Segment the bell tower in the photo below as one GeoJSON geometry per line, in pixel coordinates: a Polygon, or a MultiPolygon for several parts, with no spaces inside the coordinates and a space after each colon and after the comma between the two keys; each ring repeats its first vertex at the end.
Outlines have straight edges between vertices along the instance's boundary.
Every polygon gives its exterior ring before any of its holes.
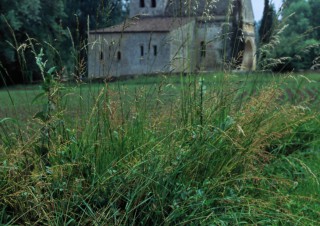
{"type": "Polygon", "coordinates": [[[168,2],[168,0],[131,0],[130,3],[130,13],[129,11],[130,17],[139,16],[164,16],[165,9],[168,2]]]}

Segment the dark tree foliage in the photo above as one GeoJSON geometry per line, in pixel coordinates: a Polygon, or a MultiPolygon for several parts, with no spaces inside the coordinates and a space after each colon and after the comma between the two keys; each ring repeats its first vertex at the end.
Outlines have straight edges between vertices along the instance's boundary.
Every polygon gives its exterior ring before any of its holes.
{"type": "Polygon", "coordinates": [[[16,0],[0,0],[0,85],[7,84],[28,83],[40,78],[40,74],[35,62],[35,56],[33,51],[39,52],[42,47],[44,50],[46,59],[48,59],[48,63],[58,67],[60,69],[74,67],[74,58],[76,57],[85,59],[85,51],[78,51],[78,55],[75,53],[77,49],[84,49],[86,42],[88,29],[94,29],[106,26],[120,22],[125,17],[121,0],[16,0]]]}
{"type": "Polygon", "coordinates": [[[269,0],[265,0],[264,3],[264,7],[263,16],[261,22],[260,28],[259,29],[259,33],[260,43],[263,44],[269,43],[272,35],[274,22],[276,17],[276,14],[274,5],[269,2],[269,0]]]}
{"type": "Polygon", "coordinates": [[[54,39],[58,44],[61,33],[60,21],[65,17],[64,10],[63,0],[50,1],[48,0],[19,0],[15,1],[7,0],[0,0],[0,11],[1,15],[0,24],[0,30],[1,36],[0,45],[1,51],[0,55],[1,69],[1,78],[2,84],[5,77],[7,83],[22,83],[31,82],[35,77],[34,55],[31,52],[32,47],[29,37],[33,39],[32,43],[39,42],[53,43],[54,39]]]}
{"type": "Polygon", "coordinates": [[[65,0],[65,4],[67,17],[65,24],[71,29],[75,36],[86,37],[88,29],[95,29],[112,25],[118,23],[122,21],[125,14],[122,8],[122,0],[65,0]]]}
{"type": "Polygon", "coordinates": [[[313,32],[313,37],[317,39],[319,39],[320,37],[320,15],[319,17],[320,1],[318,0],[310,0],[308,1],[311,9],[311,13],[310,22],[315,29],[314,34],[313,32]]]}
{"type": "Polygon", "coordinates": [[[289,60],[285,64],[280,67],[280,70],[308,70],[313,68],[315,59],[317,59],[320,55],[320,34],[319,30],[320,20],[318,10],[320,6],[319,0],[285,0],[282,12],[282,19],[288,27],[283,32],[280,37],[280,45],[276,49],[276,58],[285,57],[289,57],[289,60]]]}
{"type": "Polygon", "coordinates": [[[87,52],[85,47],[87,43],[87,37],[88,31],[116,24],[122,21],[126,15],[123,9],[123,5],[121,0],[65,0],[67,18],[65,22],[65,26],[69,28],[73,41],[73,46],[70,46],[70,56],[73,60],[73,64],[78,65],[74,67],[73,76],[77,78],[83,76],[83,69],[81,69],[81,65],[84,66],[82,62],[86,62],[87,52]]]}
{"type": "Polygon", "coordinates": [[[62,30],[59,22],[65,18],[64,8],[64,4],[63,0],[49,1],[51,0],[22,0],[18,1],[4,0],[0,0],[0,12],[1,16],[0,23],[0,34],[1,38],[0,42],[1,54],[0,52],[1,72],[1,81],[9,84],[24,83],[30,82],[34,79],[37,79],[37,69],[34,62],[34,55],[32,52],[32,48],[37,48],[37,46],[32,46],[31,43],[52,43],[52,46],[59,46],[61,39],[62,30]]]}
{"type": "Polygon", "coordinates": [[[243,60],[243,55],[245,47],[243,29],[243,18],[242,13],[243,15],[242,8],[242,4],[240,0],[238,0],[233,2],[235,8],[239,9],[240,10],[235,10],[234,9],[232,18],[233,28],[231,39],[231,45],[233,46],[232,59],[234,59],[233,65],[231,65],[235,68],[236,68],[240,67],[243,60]]]}

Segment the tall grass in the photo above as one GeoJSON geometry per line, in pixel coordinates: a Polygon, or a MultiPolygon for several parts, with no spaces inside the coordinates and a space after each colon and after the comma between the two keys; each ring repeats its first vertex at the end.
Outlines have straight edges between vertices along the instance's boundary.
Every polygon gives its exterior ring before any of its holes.
{"type": "MultiPolygon", "coordinates": [[[[303,184],[306,177],[316,191],[320,190],[316,176],[304,162],[289,154],[306,150],[312,157],[319,146],[319,117],[315,111],[289,104],[282,104],[281,99],[282,91],[274,84],[256,91],[253,95],[243,100],[241,106],[236,107],[239,100],[239,94],[233,85],[227,82],[230,77],[226,74],[220,74],[218,79],[226,82],[222,89],[205,88],[206,80],[200,80],[196,77],[181,77],[181,86],[173,99],[165,101],[165,91],[177,89],[174,85],[166,82],[151,87],[139,86],[130,90],[124,85],[119,84],[106,85],[100,89],[90,111],[72,112],[69,106],[52,109],[49,119],[29,117],[30,131],[24,133],[25,138],[20,140],[18,134],[11,132],[4,143],[3,135],[7,130],[1,129],[1,194],[2,223],[12,224],[130,224],[280,224],[302,222],[316,225],[319,214],[317,193],[313,197],[290,195],[290,191],[303,184]],[[278,161],[287,163],[286,173],[278,169],[283,164],[278,161]],[[308,198],[310,205],[301,206],[302,200],[308,198]],[[305,207],[309,210],[314,206],[313,212],[301,212],[305,207]],[[299,177],[295,176],[298,169],[299,177]]],[[[9,121],[2,121],[1,126],[10,126],[9,121]]]]}
{"type": "MultiPolygon", "coordinates": [[[[33,112],[18,119],[7,117],[0,120],[0,223],[7,225],[26,224],[63,225],[230,225],[236,224],[269,225],[316,225],[320,223],[319,188],[319,168],[316,163],[319,158],[319,108],[286,93],[286,83],[277,78],[268,80],[261,86],[257,85],[260,78],[253,75],[235,75],[230,72],[218,73],[211,75],[183,75],[175,77],[143,78],[126,82],[106,83],[101,85],[76,83],[74,87],[60,82],[56,68],[46,66],[45,54],[34,51],[36,60],[44,79],[41,90],[35,94],[33,112]]],[[[299,78],[296,83],[297,93],[308,79],[299,78]]],[[[8,95],[15,96],[15,91],[9,91],[8,95]]]]}

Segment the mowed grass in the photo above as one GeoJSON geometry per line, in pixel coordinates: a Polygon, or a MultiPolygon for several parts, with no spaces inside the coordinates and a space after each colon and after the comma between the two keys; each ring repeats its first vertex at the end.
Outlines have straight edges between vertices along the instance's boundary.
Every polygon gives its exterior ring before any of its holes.
{"type": "Polygon", "coordinates": [[[49,92],[43,94],[43,89],[38,85],[0,90],[1,105],[0,116],[0,200],[0,224],[97,225],[232,225],[244,224],[259,225],[318,225],[320,217],[320,187],[319,182],[320,136],[319,95],[320,77],[316,74],[303,75],[241,74],[228,74],[219,73],[191,76],[173,76],[141,77],[134,79],[109,83],[65,84],[54,83],[49,92]]]}
{"type": "MultiPolygon", "coordinates": [[[[199,80],[203,79],[208,92],[216,90],[226,85],[234,87],[234,92],[236,92],[240,101],[244,98],[248,97],[264,87],[273,84],[278,84],[283,91],[282,101],[297,104],[306,104],[310,107],[318,108],[320,105],[319,91],[320,83],[320,74],[309,74],[305,75],[301,74],[267,74],[262,73],[252,74],[231,74],[226,80],[224,75],[219,74],[206,74],[191,76],[188,80],[177,75],[169,76],[164,75],[156,76],[143,76],[123,81],[108,83],[108,89],[118,92],[126,99],[131,100],[137,90],[143,89],[149,97],[151,99],[161,92],[162,97],[164,102],[169,104],[176,99],[180,93],[182,86],[188,83],[189,86],[198,86],[199,80]]],[[[0,111],[0,118],[13,117],[17,119],[26,119],[41,109],[44,100],[36,97],[42,92],[41,85],[31,85],[27,86],[21,86],[5,88],[0,89],[0,98],[1,102],[0,111]]],[[[80,106],[86,110],[90,110],[100,90],[106,86],[106,83],[88,82],[80,84],[65,84],[65,91],[68,95],[65,101],[74,110],[80,108],[80,106]]]]}

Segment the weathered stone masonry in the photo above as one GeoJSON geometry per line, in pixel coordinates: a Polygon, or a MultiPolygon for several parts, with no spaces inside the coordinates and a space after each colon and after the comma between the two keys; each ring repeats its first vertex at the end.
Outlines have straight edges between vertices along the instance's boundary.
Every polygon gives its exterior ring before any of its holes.
{"type": "Polygon", "coordinates": [[[157,73],[207,71],[220,70],[226,61],[230,61],[234,53],[230,38],[233,30],[231,17],[242,21],[241,34],[245,45],[240,69],[255,70],[255,51],[256,51],[253,14],[250,0],[235,1],[230,9],[229,1],[221,0],[198,0],[184,5],[184,0],[131,0],[130,7],[130,19],[119,25],[103,29],[91,31],[89,35],[88,74],[92,78],[116,77],[126,75],[153,74],[157,73]]]}

